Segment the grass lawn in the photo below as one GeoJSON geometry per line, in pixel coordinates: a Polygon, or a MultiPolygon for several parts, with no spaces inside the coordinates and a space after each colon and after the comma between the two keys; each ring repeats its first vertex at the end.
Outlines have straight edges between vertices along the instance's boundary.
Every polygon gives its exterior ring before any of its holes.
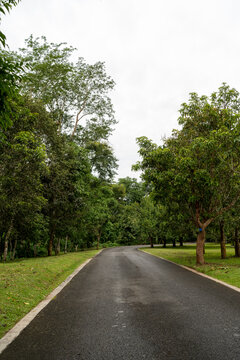
{"type": "Polygon", "coordinates": [[[86,260],[92,257],[99,252],[95,250],[86,251],[66,254],[57,256],[29,259],[23,259],[5,263],[0,263],[0,338],[19,320],[42,300],[74,271],[79,266],[86,260]]]}
{"type": "Polygon", "coordinates": [[[205,260],[206,264],[201,266],[196,266],[196,245],[187,245],[183,247],[178,247],[174,248],[169,245],[169,247],[165,248],[156,247],[152,249],[150,248],[143,248],[142,250],[156,256],[161,257],[182,265],[193,268],[198,271],[206,274],[212,277],[220,280],[232,285],[236,286],[240,288],[240,258],[234,257],[234,248],[229,245],[226,246],[227,250],[227,259],[220,259],[220,245],[210,244],[206,244],[205,249],[205,260]]]}

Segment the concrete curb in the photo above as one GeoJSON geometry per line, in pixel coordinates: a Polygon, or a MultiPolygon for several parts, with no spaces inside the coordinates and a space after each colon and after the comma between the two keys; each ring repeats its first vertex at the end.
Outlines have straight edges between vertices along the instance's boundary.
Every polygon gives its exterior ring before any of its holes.
{"type": "Polygon", "coordinates": [[[40,311],[45,308],[48,304],[57,294],[61,292],[64,287],[93,259],[101,253],[103,249],[100,252],[91,258],[87,260],[83,263],[56,288],[43,300],[34,308],[26,315],[10,330],[6,333],[2,339],[0,339],[0,354],[4,351],[7,346],[21,333],[23,329],[29,325],[31,321],[35,318],[40,311]]]}
{"type": "Polygon", "coordinates": [[[240,293],[240,288],[237,287],[226,283],[222,281],[209,276],[210,275],[207,275],[189,267],[182,265],[176,263],[161,257],[156,255],[151,254],[143,250],[138,250],[141,251],[151,256],[153,256],[157,258],[159,258],[165,261],[173,264],[185,269],[203,277],[207,278],[222,285],[240,293]]]}

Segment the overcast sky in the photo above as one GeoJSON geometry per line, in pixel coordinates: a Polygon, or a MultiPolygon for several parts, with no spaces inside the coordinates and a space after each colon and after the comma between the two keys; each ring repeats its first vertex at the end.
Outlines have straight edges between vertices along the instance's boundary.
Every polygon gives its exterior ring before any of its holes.
{"type": "Polygon", "coordinates": [[[240,61],[240,0],[92,0],[24,0],[3,19],[1,28],[7,37],[7,41],[12,51],[24,45],[24,41],[31,33],[35,36],[45,35],[49,42],[66,42],[78,49],[78,54],[88,62],[105,61],[107,72],[116,81],[116,88],[111,95],[118,122],[114,134],[110,140],[119,161],[119,177],[131,176],[136,177],[136,173],[131,172],[131,165],[138,161],[136,137],[145,136],[160,144],[162,137],[170,135],[173,128],[177,128],[178,111],[182,102],[188,101],[188,93],[193,92],[208,95],[217,89],[223,81],[240,91],[240,79],[239,75],[240,61]]]}

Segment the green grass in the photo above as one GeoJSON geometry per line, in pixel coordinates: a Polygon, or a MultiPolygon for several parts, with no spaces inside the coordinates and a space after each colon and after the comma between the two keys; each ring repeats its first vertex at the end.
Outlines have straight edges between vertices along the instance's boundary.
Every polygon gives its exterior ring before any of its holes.
{"type": "Polygon", "coordinates": [[[77,252],[58,256],[17,260],[13,262],[4,263],[0,263],[0,338],[18,321],[33,308],[64,280],[81,264],[98,253],[95,249],[89,251],[77,252]]]}
{"type": "Polygon", "coordinates": [[[234,248],[229,245],[226,246],[227,250],[227,259],[220,259],[220,245],[210,244],[206,244],[205,251],[205,260],[206,264],[201,266],[196,266],[196,245],[190,245],[182,247],[178,247],[174,248],[169,246],[170,247],[164,248],[156,247],[152,249],[150,248],[143,248],[142,250],[156,256],[161,257],[176,263],[190,267],[198,271],[206,274],[212,277],[220,280],[232,285],[236,286],[240,288],[240,258],[234,257],[234,248]]]}

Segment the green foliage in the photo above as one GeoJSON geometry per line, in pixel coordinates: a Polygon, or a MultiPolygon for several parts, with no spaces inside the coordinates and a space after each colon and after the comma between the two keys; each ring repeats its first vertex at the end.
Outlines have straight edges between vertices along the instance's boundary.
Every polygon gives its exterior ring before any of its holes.
{"type": "Polygon", "coordinates": [[[118,180],[118,184],[125,187],[126,191],[125,189],[126,195],[125,193],[124,201],[126,204],[130,204],[135,202],[140,203],[143,197],[145,196],[146,192],[145,186],[141,183],[140,183],[134,178],[127,177],[125,178],[121,178],[118,180]]]}
{"type": "Polygon", "coordinates": [[[119,243],[123,245],[129,245],[136,244],[140,243],[140,207],[138,203],[134,203],[130,205],[125,205],[119,218],[119,243]]]}
{"type": "Polygon", "coordinates": [[[112,220],[117,201],[113,195],[112,186],[109,182],[114,176],[117,165],[112,149],[108,142],[108,138],[112,131],[112,126],[116,123],[112,106],[108,93],[114,87],[114,81],[105,73],[104,63],[88,64],[80,57],[76,63],[71,62],[71,55],[75,49],[64,44],[49,44],[44,37],[35,39],[31,36],[26,42],[26,48],[17,53],[2,52],[3,66],[0,75],[3,106],[0,114],[2,142],[1,141],[0,172],[1,176],[0,185],[1,214],[0,227],[1,234],[0,253],[3,258],[29,256],[40,254],[51,254],[54,248],[57,255],[63,246],[67,252],[79,248],[90,247],[101,233],[105,231],[105,241],[116,241],[112,220]]]}
{"type": "Polygon", "coordinates": [[[0,249],[6,256],[8,243],[12,257],[37,255],[37,251],[51,255],[54,248],[57,255],[63,246],[66,251],[103,244],[128,244],[161,242],[191,239],[197,227],[207,227],[215,218],[224,216],[231,208],[237,212],[240,179],[239,126],[240,101],[238,92],[225,84],[209,97],[191,94],[189,101],[181,106],[179,119],[182,129],[173,131],[172,136],[158,146],[144,136],[138,139],[141,161],[134,166],[135,170],[142,169],[144,183],[127,177],[112,183],[117,163],[108,139],[116,122],[109,94],[115,83],[106,73],[104,65],[101,61],[89,66],[81,57],[75,63],[70,59],[75,49],[63,43],[58,44],[48,43],[45,37],[35,39],[31,36],[26,42],[26,47],[17,54],[4,52],[3,57],[6,65],[1,88],[5,106],[0,117],[2,138],[0,159],[1,241],[0,249]]]}
{"type": "Polygon", "coordinates": [[[58,128],[59,132],[67,134],[71,133],[71,139],[80,146],[88,150],[88,156],[92,166],[92,170],[105,180],[112,179],[115,174],[115,168],[117,168],[117,162],[112,149],[108,142],[108,138],[112,132],[112,127],[116,122],[111,101],[108,94],[114,88],[114,82],[106,73],[104,63],[98,62],[92,65],[87,64],[83,58],[79,58],[74,64],[71,60],[72,54],[76,49],[63,43],[56,44],[52,43],[48,43],[45,37],[35,39],[31,35],[26,41],[26,48],[20,49],[19,56],[22,61],[27,67],[27,71],[23,74],[22,81],[22,92],[35,98],[40,99],[54,120],[58,128]]]}
{"type": "MultiPolygon", "coordinates": [[[[1,0],[0,3],[0,22],[1,20],[2,15],[6,15],[7,12],[11,12],[10,11],[14,5],[15,6],[21,1],[19,0],[1,0]]],[[[0,43],[4,48],[6,45],[6,38],[5,34],[3,34],[0,30],[0,43]]]]}
{"type": "Polygon", "coordinates": [[[11,103],[14,98],[17,97],[18,89],[17,83],[20,79],[19,71],[20,72],[22,68],[21,63],[14,57],[8,52],[0,49],[0,140],[2,137],[2,131],[4,130],[12,124],[12,116],[13,116],[11,103]]]}
{"type": "Polygon", "coordinates": [[[189,220],[193,221],[193,227],[200,227],[204,229],[216,218],[232,208],[239,198],[240,192],[240,158],[239,137],[240,125],[239,121],[240,115],[240,100],[239,93],[225,84],[209,97],[203,96],[199,98],[197,94],[190,94],[189,104],[183,104],[180,110],[179,122],[182,126],[181,130],[173,132],[172,136],[164,141],[163,145],[157,146],[143,136],[137,140],[140,147],[139,151],[142,161],[134,166],[135,170],[143,170],[143,179],[153,187],[153,197],[167,208],[169,217],[172,216],[171,209],[174,203],[181,214],[187,215],[189,220]]]}
{"type": "MultiPolygon", "coordinates": [[[[11,99],[16,95],[17,91],[17,82],[20,78],[19,74],[22,69],[21,62],[16,61],[16,59],[8,52],[0,48],[0,142],[2,139],[2,131],[12,124],[11,117],[11,99]]],[[[0,0],[0,23],[1,21],[1,17],[11,10],[12,7],[17,5],[20,0],[0,0]]],[[[4,48],[6,45],[6,36],[0,30],[0,43],[4,48]]]]}

